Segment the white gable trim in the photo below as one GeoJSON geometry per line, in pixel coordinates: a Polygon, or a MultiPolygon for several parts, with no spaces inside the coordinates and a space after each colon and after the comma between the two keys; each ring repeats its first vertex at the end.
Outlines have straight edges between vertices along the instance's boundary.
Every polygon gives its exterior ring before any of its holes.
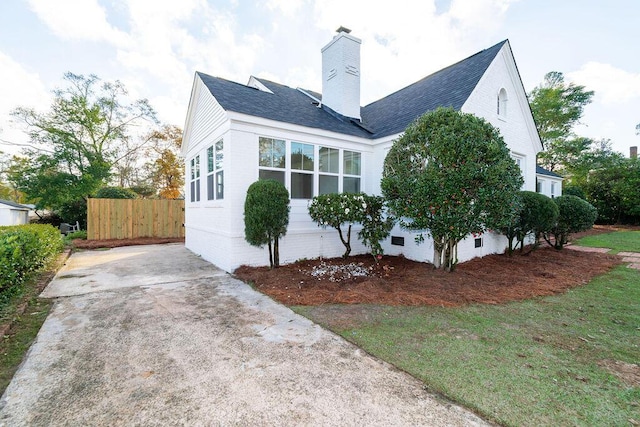
{"type": "Polygon", "coordinates": [[[254,88],[263,92],[267,92],[268,93],[273,94],[273,92],[255,77],[251,76],[247,84],[247,86],[254,88]]]}

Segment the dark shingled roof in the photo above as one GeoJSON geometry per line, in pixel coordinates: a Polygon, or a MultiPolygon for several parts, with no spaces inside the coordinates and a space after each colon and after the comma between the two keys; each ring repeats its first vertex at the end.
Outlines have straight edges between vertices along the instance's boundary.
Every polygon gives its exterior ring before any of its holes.
{"type": "Polygon", "coordinates": [[[4,204],[12,207],[17,208],[24,210],[30,210],[30,208],[29,207],[12,201],[1,199],[0,200],[0,204],[4,204]]]}
{"type": "Polygon", "coordinates": [[[536,165],[536,174],[549,176],[552,177],[559,178],[563,178],[562,176],[555,173],[551,171],[545,169],[541,167],[536,165]]]}
{"type": "MultiPolygon", "coordinates": [[[[197,73],[211,93],[225,110],[303,126],[355,136],[374,139],[399,133],[417,118],[426,112],[441,106],[459,110],[467,99],[488,67],[506,42],[506,40],[422,79],[392,94],[361,108],[362,123],[340,115],[325,106],[319,108],[313,100],[300,91],[268,80],[257,79],[274,93],[272,94],[244,85],[198,72],[197,73]]],[[[320,99],[320,94],[310,91],[305,91],[320,99]]]]}

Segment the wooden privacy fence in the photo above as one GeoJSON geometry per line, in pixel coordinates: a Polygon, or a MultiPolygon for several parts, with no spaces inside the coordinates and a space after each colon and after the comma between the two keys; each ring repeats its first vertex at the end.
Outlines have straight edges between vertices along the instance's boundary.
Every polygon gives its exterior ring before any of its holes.
{"type": "Polygon", "coordinates": [[[142,237],[156,237],[160,238],[177,237],[184,237],[184,200],[157,200],[135,199],[109,199],[89,198],[88,203],[87,230],[87,239],[92,240],[115,239],[128,239],[142,237]]]}

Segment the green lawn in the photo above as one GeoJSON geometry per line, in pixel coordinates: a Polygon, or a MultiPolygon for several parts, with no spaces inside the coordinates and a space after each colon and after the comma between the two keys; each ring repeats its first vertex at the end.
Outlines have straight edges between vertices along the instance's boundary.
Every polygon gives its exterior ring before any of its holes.
{"type": "Polygon", "coordinates": [[[584,237],[574,242],[576,244],[582,246],[597,247],[612,248],[614,253],[622,251],[640,252],[640,231],[621,231],[617,232],[603,234],[584,237]]]}
{"type": "Polygon", "coordinates": [[[601,365],[607,363],[624,362],[630,364],[640,364],[640,272],[622,266],[582,287],[576,288],[562,295],[502,305],[476,305],[459,308],[370,306],[365,316],[352,317],[349,326],[335,321],[337,316],[326,316],[327,310],[347,310],[349,306],[292,307],[299,313],[328,327],[372,354],[393,364],[425,382],[429,389],[442,394],[492,420],[505,425],[585,425],[630,425],[630,419],[640,423],[640,387],[627,385],[601,365]]]}

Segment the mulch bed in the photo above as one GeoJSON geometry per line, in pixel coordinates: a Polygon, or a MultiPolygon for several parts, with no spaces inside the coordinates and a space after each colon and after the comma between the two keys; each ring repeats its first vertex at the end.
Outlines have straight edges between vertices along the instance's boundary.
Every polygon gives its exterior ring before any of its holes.
{"type": "Polygon", "coordinates": [[[174,243],[184,243],[184,238],[166,238],[144,237],[145,238],[123,239],[91,240],[75,239],[73,241],[73,246],[78,249],[89,249],[112,248],[124,246],[143,245],[174,243]]]}
{"type": "Polygon", "coordinates": [[[372,257],[367,255],[330,259],[301,261],[272,270],[267,267],[240,267],[234,273],[237,278],[253,284],[258,290],[287,305],[359,304],[460,306],[475,303],[496,304],[561,293],[571,288],[588,283],[593,277],[605,273],[622,261],[615,255],[579,252],[566,249],[559,251],[551,248],[543,247],[527,255],[490,255],[459,264],[454,272],[450,273],[434,269],[430,264],[411,261],[402,257],[385,256],[377,266],[372,257]]]}

